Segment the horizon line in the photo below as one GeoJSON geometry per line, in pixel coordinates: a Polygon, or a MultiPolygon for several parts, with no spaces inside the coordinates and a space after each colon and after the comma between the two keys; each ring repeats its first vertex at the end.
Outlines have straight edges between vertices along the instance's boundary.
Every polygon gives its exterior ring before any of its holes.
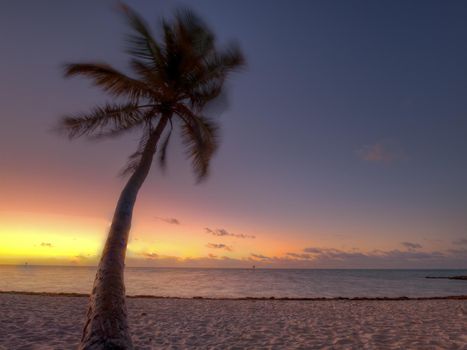
{"type": "MultiPolygon", "coordinates": [[[[158,269],[212,269],[235,270],[256,270],[260,269],[265,270],[467,270],[467,267],[456,267],[448,268],[450,267],[428,268],[416,268],[404,267],[400,268],[382,267],[357,267],[353,268],[349,267],[276,267],[266,267],[268,266],[260,267],[257,266],[253,267],[224,267],[202,266],[125,266],[125,268],[158,269]]],[[[61,267],[84,268],[97,268],[97,265],[66,265],[44,264],[6,264],[0,263],[0,266],[25,267],[61,267]]]]}

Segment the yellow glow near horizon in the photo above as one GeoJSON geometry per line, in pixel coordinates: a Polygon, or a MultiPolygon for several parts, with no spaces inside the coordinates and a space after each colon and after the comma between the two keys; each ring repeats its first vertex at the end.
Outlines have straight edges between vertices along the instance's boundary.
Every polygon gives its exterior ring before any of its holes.
{"type": "MultiPolygon", "coordinates": [[[[99,258],[109,225],[109,221],[103,218],[24,212],[5,212],[0,212],[0,233],[2,240],[0,247],[0,264],[45,264],[66,265],[70,264],[87,265],[94,265],[99,258]]],[[[239,239],[233,236],[214,236],[205,232],[204,228],[194,224],[173,225],[152,219],[144,221],[138,221],[133,225],[128,247],[129,264],[133,266],[147,265],[158,260],[162,263],[172,264],[198,259],[203,263],[210,259],[209,264],[215,264],[216,259],[222,260],[226,258],[246,263],[253,253],[272,257],[285,256],[287,252],[298,252],[308,245],[322,246],[315,241],[311,242],[297,239],[280,240],[267,238],[267,233],[246,231],[255,234],[256,238],[239,239]],[[223,247],[210,248],[209,243],[223,247]]]]}
{"type": "MultiPolygon", "coordinates": [[[[0,247],[0,263],[15,264],[33,263],[46,264],[95,264],[101,252],[109,224],[108,220],[90,217],[62,215],[26,212],[5,212],[0,212],[0,233],[2,240],[0,247]]],[[[222,240],[228,246],[236,245],[234,249],[230,251],[222,249],[214,250],[207,247],[207,242],[220,243],[221,239],[209,235],[203,232],[203,228],[190,228],[189,225],[178,226],[155,221],[137,223],[133,226],[128,247],[128,256],[137,259],[149,259],[151,255],[165,258],[169,257],[179,260],[189,259],[206,258],[212,254],[218,257],[228,256],[232,258],[240,259],[250,254],[251,246],[253,242],[244,240],[235,241],[227,237],[222,240]]]]}
{"type": "Polygon", "coordinates": [[[104,235],[105,221],[94,218],[78,217],[72,217],[59,215],[41,214],[17,212],[1,212],[0,217],[0,233],[2,240],[0,247],[0,261],[21,263],[29,260],[44,259],[51,261],[55,259],[72,262],[83,261],[99,253],[104,235]]]}

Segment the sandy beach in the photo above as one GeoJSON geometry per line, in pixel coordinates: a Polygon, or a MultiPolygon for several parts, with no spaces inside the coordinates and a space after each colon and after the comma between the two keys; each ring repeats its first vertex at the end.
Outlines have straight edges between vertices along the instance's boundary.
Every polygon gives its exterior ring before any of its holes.
{"type": "MultiPolygon", "coordinates": [[[[467,349],[467,300],[337,300],[317,301],[283,300],[218,300],[130,298],[128,304],[131,328],[136,349],[337,349],[467,349]]],[[[19,294],[0,294],[0,349],[16,350],[53,349],[75,349],[78,343],[87,302],[85,297],[27,295],[19,294]]]]}

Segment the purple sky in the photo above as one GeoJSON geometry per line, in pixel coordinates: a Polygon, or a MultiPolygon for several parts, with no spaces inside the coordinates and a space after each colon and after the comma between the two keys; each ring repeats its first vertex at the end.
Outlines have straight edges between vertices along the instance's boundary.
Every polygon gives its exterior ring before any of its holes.
{"type": "MultiPolygon", "coordinates": [[[[139,200],[134,220],[156,237],[171,224],[153,217],[189,222],[186,235],[206,235],[204,227],[255,236],[248,244],[238,237],[220,236],[199,244],[215,253],[220,249],[232,259],[245,259],[253,254],[284,264],[282,257],[311,253],[305,249],[318,249],[311,260],[322,255],[338,267],[360,257],[345,255],[365,253],[365,265],[380,264],[383,251],[386,266],[411,267],[467,267],[467,24],[467,3],[463,1],[204,1],[127,1],[156,28],[160,16],[169,16],[177,5],[187,3],[213,27],[220,41],[238,39],[248,59],[248,68],[229,82],[229,110],[220,116],[222,127],[222,146],[212,164],[212,174],[208,181],[197,186],[178,140],[172,144],[165,176],[155,166],[139,200]]],[[[116,176],[136,144],[137,134],[102,142],[69,142],[49,131],[62,114],[83,111],[107,98],[83,79],[63,80],[61,66],[64,62],[105,61],[127,70],[124,48],[125,23],[114,8],[115,1],[18,1],[0,3],[1,62],[0,69],[0,212],[70,215],[70,226],[77,216],[109,219],[123,181],[116,176]]],[[[180,256],[204,256],[194,248],[195,253],[181,253],[180,256]]],[[[157,250],[158,254],[179,256],[173,252],[157,250]]]]}

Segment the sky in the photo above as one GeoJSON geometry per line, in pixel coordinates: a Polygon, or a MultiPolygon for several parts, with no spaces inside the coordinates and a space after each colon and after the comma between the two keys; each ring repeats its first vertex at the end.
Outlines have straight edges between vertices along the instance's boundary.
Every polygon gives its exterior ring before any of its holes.
{"type": "MultiPolygon", "coordinates": [[[[220,45],[235,39],[241,46],[249,65],[228,82],[229,109],[217,117],[222,126],[222,141],[208,180],[198,186],[178,138],[170,145],[167,171],[154,166],[137,199],[126,263],[133,266],[327,268],[467,268],[467,23],[466,1],[263,1],[131,1],[125,2],[145,17],[156,33],[161,17],[170,17],[175,8],[188,5],[214,29],[220,45]]],[[[127,27],[113,0],[69,2],[20,0],[0,3],[0,80],[0,264],[96,265],[124,179],[117,176],[128,156],[134,152],[138,139],[137,133],[99,142],[86,140],[70,141],[52,131],[62,115],[88,110],[94,105],[112,100],[82,78],[63,79],[63,63],[87,61],[106,62],[128,72],[128,57],[124,52],[127,27]]]]}

